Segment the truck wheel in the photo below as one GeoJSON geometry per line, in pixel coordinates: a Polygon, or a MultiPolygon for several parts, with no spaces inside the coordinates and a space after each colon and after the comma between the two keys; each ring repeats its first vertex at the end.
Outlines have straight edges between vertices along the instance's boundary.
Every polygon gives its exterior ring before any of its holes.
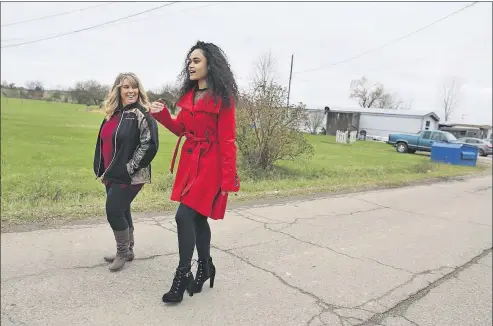
{"type": "Polygon", "coordinates": [[[407,144],[400,142],[401,143],[397,143],[396,148],[397,152],[402,153],[406,153],[408,149],[407,144]]]}
{"type": "Polygon", "coordinates": [[[481,149],[480,148],[478,152],[479,156],[485,156],[485,154],[483,150],[481,149]]]}

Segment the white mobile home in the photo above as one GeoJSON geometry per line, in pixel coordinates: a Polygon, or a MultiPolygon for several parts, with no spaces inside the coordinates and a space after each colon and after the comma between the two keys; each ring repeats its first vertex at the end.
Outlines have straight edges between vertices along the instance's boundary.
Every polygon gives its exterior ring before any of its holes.
{"type": "Polygon", "coordinates": [[[335,133],[337,129],[342,130],[348,129],[357,130],[359,134],[366,134],[367,138],[381,139],[383,140],[387,139],[390,133],[417,133],[422,130],[438,130],[439,117],[435,112],[431,111],[403,110],[387,110],[371,108],[347,108],[335,107],[330,109],[327,115],[326,128],[328,134],[335,133]]]}

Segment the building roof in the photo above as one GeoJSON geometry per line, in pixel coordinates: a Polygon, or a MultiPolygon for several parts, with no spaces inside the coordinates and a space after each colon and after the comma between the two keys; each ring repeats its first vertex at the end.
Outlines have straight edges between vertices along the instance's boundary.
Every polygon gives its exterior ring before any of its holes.
{"type": "Polygon", "coordinates": [[[489,125],[471,124],[461,123],[457,123],[443,122],[445,123],[441,123],[440,126],[448,127],[452,127],[475,128],[490,129],[493,127],[489,125]]]}
{"type": "Polygon", "coordinates": [[[387,115],[415,117],[423,117],[429,115],[435,118],[436,122],[440,120],[440,118],[435,112],[427,110],[415,110],[393,109],[395,110],[389,109],[368,108],[350,107],[337,107],[333,106],[335,107],[330,107],[330,112],[349,113],[361,113],[379,115],[387,115]]]}

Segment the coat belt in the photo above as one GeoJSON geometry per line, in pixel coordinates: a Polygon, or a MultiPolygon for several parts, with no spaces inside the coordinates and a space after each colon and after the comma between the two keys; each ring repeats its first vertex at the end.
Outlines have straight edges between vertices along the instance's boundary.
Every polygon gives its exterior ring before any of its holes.
{"type": "Polygon", "coordinates": [[[174,167],[178,151],[182,139],[183,137],[199,146],[194,147],[192,159],[198,164],[198,160],[201,154],[209,149],[211,142],[217,142],[215,135],[211,137],[206,131],[206,137],[198,137],[193,134],[189,132],[183,132],[179,137],[176,144],[173,155],[170,167],[170,172],[173,174],[174,167]]]}

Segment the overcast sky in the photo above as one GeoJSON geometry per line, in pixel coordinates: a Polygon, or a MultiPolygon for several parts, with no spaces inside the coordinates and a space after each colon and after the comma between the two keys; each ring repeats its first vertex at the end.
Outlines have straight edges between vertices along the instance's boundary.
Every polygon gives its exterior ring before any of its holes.
{"type": "MultiPolygon", "coordinates": [[[[156,89],[165,83],[174,81],[181,68],[187,50],[198,40],[211,41],[222,47],[229,57],[240,86],[245,85],[252,72],[254,60],[269,50],[276,59],[279,81],[288,86],[291,53],[294,61],[291,102],[302,101],[312,108],[320,108],[324,106],[355,106],[356,102],[348,98],[350,80],[366,76],[371,82],[379,82],[406,101],[412,101],[412,109],[434,110],[443,118],[441,87],[444,80],[456,75],[464,81],[460,103],[451,120],[457,121],[492,124],[492,3],[479,3],[423,31],[362,57],[337,65],[331,65],[377,47],[429,24],[467,5],[463,2],[437,3],[408,2],[350,3],[186,3],[182,2],[110,25],[42,42],[1,49],[1,79],[24,86],[27,80],[41,80],[47,88],[72,86],[77,80],[94,79],[109,85],[120,71],[133,71],[141,78],[146,89],[156,89]],[[301,72],[316,68],[321,69],[311,72],[301,72]]],[[[2,46],[38,39],[91,26],[149,9],[166,3],[114,3],[74,13],[22,24],[3,26],[12,23],[97,5],[97,3],[1,3],[1,32],[2,46]]]]}

